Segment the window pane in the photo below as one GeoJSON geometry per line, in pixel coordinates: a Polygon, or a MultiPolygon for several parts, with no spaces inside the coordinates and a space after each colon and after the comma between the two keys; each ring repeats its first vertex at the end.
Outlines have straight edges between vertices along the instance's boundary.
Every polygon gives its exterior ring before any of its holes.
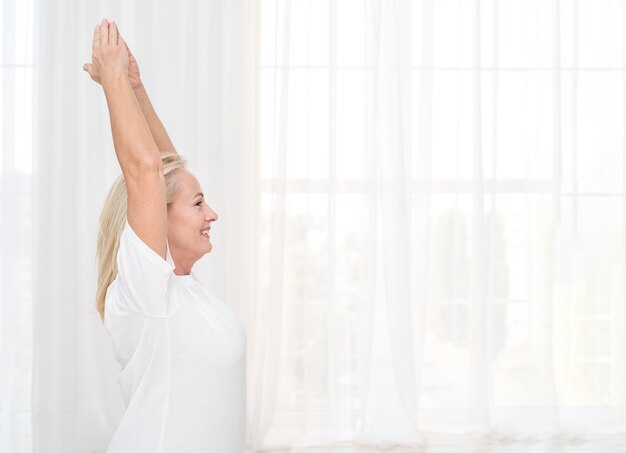
{"type": "Polygon", "coordinates": [[[451,179],[469,179],[473,177],[474,119],[472,77],[471,73],[463,71],[436,71],[433,76],[432,113],[432,178],[451,179]]]}
{"type": "Polygon", "coordinates": [[[284,278],[285,284],[283,306],[283,335],[281,344],[285,346],[281,358],[281,373],[283,381],[278,387],[287,391],[279,393],[279,405],[285,407],[310,409],[327,405],[328,401],[328,342],[330,315],[333,308],[328,302],[331,298],[328,272],[329,254],[328,195],[310,194],[289,194],[286,198],[286,216],[284,278]]]}
{"type": "Polygon", "coordinates": [[[431,293],[430,297],[434,300],[461,300],[466,302],[470,295],[471,236],[472,208],[472,201],[470,195],[460,195],[438,194],[432,196],[431,220],[429,289],[431,293]]]}
{"type": "Polygon", "coordinates": [[[337,54],[337,64],[340,66],[361,66],[365,65],[365,44],[367,40],[365,32],[365,10],[367,3],[360,0],[342,0],[333,2],[336,9],[337,21],[337,46],[336,50],[337,54]]]}
{"type": "Polygon", "coordinates": [[[363,72],[358,70],[337,70],[337,81],[336,147],[335,151],[337,178],[361,178],[365,176],[366,170],[366,156],[365,149],[366,141],[371,140],[371,134],[366,134],[365,121],[365,76],[363,72]]]}
{"type": "MultiPolygon", "coordinates": [[[[564,129],[564,137],[571,136],[563,148],[564,162],[567,167],[563,177],[569,182],[565,187],[571,191],[573,177],[578,178],[578,190],[582,192],[605,192],[620,193],[623,189],[622,163],[623,159],[623,116],[622,95],[623,89],[622,74],[618,72],[594,71],[585,71],[578,74],[578,91],[577,116],[575,125],[570,122],[570,128],[564,129]],[[576,157],[576,174],[572,175],[573,161],[576,157]]],[[[567,112],[572,110],[563,110],[564,119],[568,120],[567,112]]]]}
{"type": "MultiPolygon", "coordinates": [[[[554,158],[553,93],[553,77],[551,73],[543,71],[507,71],[499,73],[497,96],[497,117],[493,118],[492,99],[482,105],[489,113],[483,116],[485,134],[483,136],[484,175],[488,178],[492,178],[492,166],[495,158],[496,164],[496,178],[505,179],[536,179],[551,178],[554,158]],[[497,128],[495,138],[493,134],[493,127],[497,128]],[[496,147],[494,151],[494,137],[496,147]]],[[[492,82],[490,88],[485,90],[488,94],[493,94],[493,74],[485,78],[485,82],[492,82]]]]}
{"type": "MultiPolygon", "coordinates": [[[[624,33],[623,14],[624,2],[619,0],[569,0],[564,2],[573,12],[573,4],[578,5],[577,39],[578,43],[578,65],[585,67],[607,67],[622,68],[623,40],[617,39],[624,33]]],[[[570,23],[573,23],[573,15],[570,23]]],[[[567,26],[567,22],[563,24],[567,26]]]]}
{"type": "Polygon", "coordinates": [[[15,62],[19,64],[33,64],[33,23],[34,19],[33,8],[33,0],[14,0],[15,10],[15,62]]]}
{"type": "Polygon", "coordinates": [[[474,12],[474,4],[463,0],[438,0],[434,3],[433,46],[433,63],[435,67],[467,67],[473,64],[473,36],[472,32],[474,12]]]}
{"type": "MultiPolygon", "coordinates": [[[[15,111],[14,115],[15,127],[15,166],[16,170],[30,175],[32,172],[32,140],[33,134],[32,99],[33,67],[26,67],[24,68],[15,68],[15,111]]],[[[4,71],[12,70],[8,68],[4,71]]]]}
{"type": "Polygon", "coordinates": [[[425,347],[422,368],[422,386],[420,400],[420,409],[455,407],[466,407],[470,400],[468,376],[470,376],[468,306],[464,304],[433,303],[428,305],[425,311],[426,316],[425,325],[425,347]]]}
{"type": "MultiPolygon", "coordinates": [[[[498,19],[498,67],[553,67],[553,3],[540,0],[497,0],[498,19]]],[[[486,27],[493,28],[493,18],[490,18],[488,23],[480,24],[486,27]]],[[[485,48],[486,52],[491,52],[491,46],[485,48]]]]}

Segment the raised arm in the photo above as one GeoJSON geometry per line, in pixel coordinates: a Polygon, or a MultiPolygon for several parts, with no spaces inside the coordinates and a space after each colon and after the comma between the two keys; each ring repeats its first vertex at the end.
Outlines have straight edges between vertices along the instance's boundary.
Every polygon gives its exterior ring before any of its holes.
{"type": "Polygon", "coordinates": [[[127,44],[126,48],[129,58],[129,70],[128,68],[129,79],[134,92],[150,130],[156,144],[161,153],[168,152],[177,152],[164,126],[160,120],[149,98],[144,85],[141,79],[139,67],[138,63],[127,44]]]}
{"type": "MultiPolygon", "coordinates": [[[[152,136],[160,153],[171,152],[177,152],[165,128],[157,114],[150,100],[142,80],[138,63],[126,42],[124,40],[124,44],[128,55],[128,78],[138,103],[150,130],[152,136]]],[[[86,64],[82,67],[91,74],[92,64],[86,64]]],[[[92,79],[101,84],[100,80],[92,75],[92,79]]]]}
{"type": "Polygon", "coordinates": [[[159,151],[131,86],[128,75],[128,54],[123,39],[119,34],[115,22],[109,23],[104,19],[94,32],[92,51],[92,63],[86,69],[94,80],[98,81],[102,85],[108,106],[114,145],[117,157],[125,179],[128,195],[128,206],[127,217],[130,225],[143,242],[165,259],[167,228],[167,219],[165,181],[159,151]]]}
{"type": "Polygon", "coordinates": [[[151,103],[143,83],[141,85],[133,90],[150,130],[153,138],[158,148],[161,153],[170,152],[177,152],[164,126],[160,120],[156,112],[151,103]]]}

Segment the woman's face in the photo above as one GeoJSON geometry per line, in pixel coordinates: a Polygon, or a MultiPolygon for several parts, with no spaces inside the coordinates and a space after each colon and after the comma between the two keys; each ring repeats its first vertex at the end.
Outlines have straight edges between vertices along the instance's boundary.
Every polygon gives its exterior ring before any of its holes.
{"type": "Polygon", "coordinates": [[[210,252],[212,248],[208,231],[213,221],[217,220],[218,216],[206,203],[197,179],[188,171],[182,168],[177,170],[178,193],[168,208],[168,241],[172,257],[177,266],[189,272],[193,264],[205,254],[210,252]]]}

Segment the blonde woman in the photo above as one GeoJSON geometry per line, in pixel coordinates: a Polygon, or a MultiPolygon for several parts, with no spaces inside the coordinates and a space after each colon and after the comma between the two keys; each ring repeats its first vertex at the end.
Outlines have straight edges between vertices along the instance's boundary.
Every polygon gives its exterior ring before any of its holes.
{"type": "Polygon", "coordinates": [[[137,63],[114,23],[104,19],[94,30],[91,62],[82,68],[102,86],[108,106],[115,150],[122,174],[113,185],[102,210],[97,247],[98,269],[97,307],[105,327],[112,339],[116,358],[122,368],[117,378],[126,404],[126,411],[108,447],[107,453],[186,453],[197,452],[240,453],[244,451],[245,427],[245,371],[246,337],[243,327],[232,311],[199,283],[192,271],[193,264],[212,249],[209,230],[218,216],[206,203],[199,182],[186,168],[186,161],[177,154],[144,89],[137,63]]]}

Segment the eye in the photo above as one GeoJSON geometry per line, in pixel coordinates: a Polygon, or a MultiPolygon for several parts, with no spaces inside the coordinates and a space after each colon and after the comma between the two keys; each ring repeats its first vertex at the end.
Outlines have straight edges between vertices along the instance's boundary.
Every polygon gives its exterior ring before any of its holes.
{"type": "Polygon", "coordinates": [[[200,201],[197,203],[196,202],[196,206],[198,206],[202,204],[204,202],[202,200],[200,201]]]}

